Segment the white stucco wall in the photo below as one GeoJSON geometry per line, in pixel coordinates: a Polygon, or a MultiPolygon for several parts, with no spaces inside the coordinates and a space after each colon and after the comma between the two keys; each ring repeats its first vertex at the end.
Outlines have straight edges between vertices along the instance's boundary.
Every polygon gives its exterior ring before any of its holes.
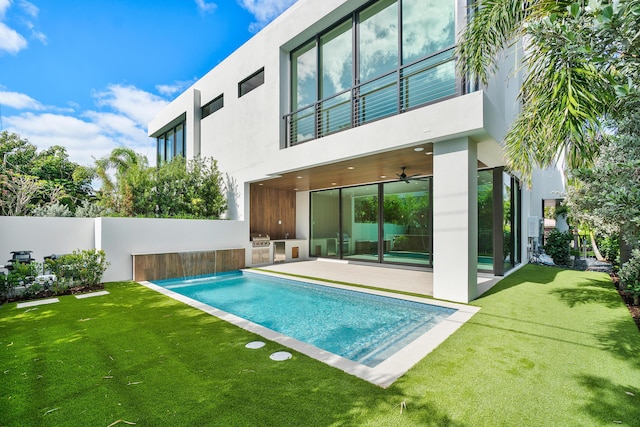
{"type": "Polygon", "coordinates": [[[10,252],[20,250],[33,250],[32,257],[38,262],[43,262],[43,258],[52,254],[67,254],[79,249],[93,249],[95,244],[94,233],[94,218],[63,218],[41,217],[12,217],[0,216],[0,265],[4,265],[10,257],[10,252]]]}
{"type": "Polygon", "coordinates": [[[39,262],[43,262],[43,257],[53,254],[64,254],[79,250],[96,248],[104,250],[110,264],[102,280],[107,281],[132,280],[132,253],[152,253],[245,248],[248,258],[250,254],[250,243],[245,237],[245,223],[238,221],[226,221],[126,218],[61,218],[39,217],[0,217],[0,258],[0,266],[10,258],[10,252],[18,250],[33,250],[32,257],[39,262]]]}
{"type": "Polygon", "coordinates": [[[96,223],[96,230],[100,235],[96,242],[96,247],[105,251],[111,264],[110,268],[105,274],[104,281],[132,280],[132,254],[173,252],[218,249],[231,249],[249,247],[249,242],[244,240],[242,230],[244,223],[237,221],[180,220],[168,219],[115,218],[97,218],[96,223]]]}

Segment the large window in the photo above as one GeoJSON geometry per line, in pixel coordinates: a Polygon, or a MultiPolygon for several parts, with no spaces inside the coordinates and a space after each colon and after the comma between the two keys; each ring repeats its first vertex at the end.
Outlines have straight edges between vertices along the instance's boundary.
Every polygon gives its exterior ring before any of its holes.
{"type": "Polygon", "coordinates": [[[415,181],[408,185],[404,182],[381,183],[354,187],[311,192],[311,230],[310,255],[325,256],[352,260],[427,266],[432,265],[432,213],[431,178],[427,178],[422,181],[415,181]]]}
{"type": "Polygon", "coordinates": [[[494,190],[493,169],[483,170],[478,172],[478,267],[479,270],[493,271],[494,255],[494,190]]]}
{"type": "Polygon", "coordinates": [[[375,184],[365,186],[346,188],[342,190],[342,252],[343,258],[359,260],[369,260],[378,261],[379,211],[379,186],[375,184]]]}
{"type": "Polygon", "coordinates": [[[520,192],[518,180],[504,172],[502,168],[483,170],[478,172],[478,269],[500,275],[514,267],[521,261],[520,250],[521,239],[520,234],[520,192]]]}
{"type": "MultiPolygon", "coordinates": [[[[432,176],[409,182],[389,182],[337,189],[316,191],[311,193],[311,231],[310,252],[312,256],[332,257],[355,260],[431,267],[437,260],[437,253],[433,254],[433,209],[432,176]]],[[[478,270],[501,275],[521,262],[520,193],[518,180],[504,172],[502,168],[478,170],[478,270]]]]}
{"type": "Polygon", "coordinates": [[[315,107],[313,104],[317,98],[317,52],[315,40],[298,49],[292,53],[291,58],[292,75],[291,80],[291,106],[293,121],[295,128],[290,131],[295,135],[295,140],[307,140],[315,137],[315,107]],[[302,108],[310,105],[310,107],[302,108]]]}
{"type": "Polygon", "coordinates": [[[455,0],[379,0],[356,12],[346,19],[291,52],[291,113],[286,116],[288,145],[292,145],[375,120],[456,95],[458,91],[454,60],[455,28],[455,0]]]}
{"type": "Polygon", "coordinates": [[[359,78],[362,83],[397,69],[398,63],[398,6],[396,0],[383,0],[374,4],[360,13],[359,38],[359,78]]]}
{"type": "Polygon", "coordinates": [[[185,153],[185,129],[184,122],[181,122],[161,135],[157,137],[157,164],[159,165],[163,163],[171,161],[174,157],[184,157],[185,153]]]}
{"type": "Polygon", "coordinates": [[[432,240],[431,177],[421,181],[413,181],[409,184],[402,182],[388,183],[384,184],[383,223],[384,230],[383,253],[385,262],[409,264],[432,265],[432,240]]]}
{"type": "Polygon", "coordinates": [[[340,190],[336,189],[311,193],[311,225],[310,252],[311,256],[326,257],[339,257],[340,215],[340,190]]]}
{"type": "Polygon", "coordinates": [[[451,46],[455,43],[455,27],[454,23],[455,7],[455,2],[451,1],[431,0],[402,0],[402,64],[409,64],[451,46]]]}
{"type": "Polygon", "coordinates": [[[325,135],[351,126],[351,94],[346,90],[351,88],[353,80],[352,41],[351,21],[346,21],[321,37],[320,38],[320,97],[325,100],[322,107],[320,132],[325,135]]]}

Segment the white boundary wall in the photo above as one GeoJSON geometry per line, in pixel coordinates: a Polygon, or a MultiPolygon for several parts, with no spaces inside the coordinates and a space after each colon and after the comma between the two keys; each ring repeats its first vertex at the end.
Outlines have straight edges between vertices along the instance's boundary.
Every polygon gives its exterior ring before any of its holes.
{"type": "Polygon", "coordinates": [[[10,251],[29,250],[33,251],[32,256],[37,262],[43,262],[43,257],[53,254],[65,254],[80,249],[91,249],[95,247],[95,218],[62,218],[40,217],[12,217],[0,216],[0,265],[4,265],[11,256],[10,251]]]}
{"type": "Polygon", "coordinates": [[[11,256],[10,252],[18,250],[31,250],[36,261],[42,262],[45,255],[70,253],[79,249],[101,249],[105,251],[107,259],[110,265],[103,277],[103,281],[132,280],[132,254],[192,251],[200,250],[245,248],[249,254],[250,244],[243,237],[244,223],[240,221],[125,218],[64,218],[42,217],[0,217],[0,265],[4,264],[11,256]]]}

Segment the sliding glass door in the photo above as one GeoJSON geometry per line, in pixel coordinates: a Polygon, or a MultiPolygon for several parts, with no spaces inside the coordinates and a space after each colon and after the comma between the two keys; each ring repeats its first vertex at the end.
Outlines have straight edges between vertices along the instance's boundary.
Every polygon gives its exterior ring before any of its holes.
{"type": "Polygon", "coordinates": [[[368,261],[378,261],[379,219],[379,188],[378,184],[347,188],[342,189],[342,240],[343,258],[348,259],[368,261]]]}
{"type": "MultiPolygon", "coordinates": [[[[311,239],[309,252],[311,256],[330,257],[352,260],[432,267],[434,262],[433,245],[433,215],[432,176],[417,180],[379,183],[338,189],[324,190],[311,193],[311,239]]],[[[501,275],[521,262],[520,246],[521,198],[518,180],[504,172],[502,168],[478,170],[478,270],[501,275]]]]}
{"type": "Polygon", "coordinates": [[[384,200],[383,207],[383,261],[391,263],[414,264],[427,266],[432,264],[432,228],[431,191],[431,177],[420,181],[385,183],[383,187],[384,200]]]}

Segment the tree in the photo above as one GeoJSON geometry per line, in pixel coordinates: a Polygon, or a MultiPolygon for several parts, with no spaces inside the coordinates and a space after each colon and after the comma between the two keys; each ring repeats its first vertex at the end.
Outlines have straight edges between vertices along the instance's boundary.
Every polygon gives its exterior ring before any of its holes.
{"type": "MultiPolygon", "coordinates": [[[[640,151],[640,134],[630,134],[627,128],[622,127],[622,133],[610,139],[609,143],[602,148],[602,152],[592,168],[575,169],[571,174],[574,184],[568,191],[566,201],[571,213],[571,217],[576,221],[584,221],[605,235],[612,235],[620,233],[625,241],[635,246],[639,244],[640,228],[640,151]]],[[[635,127],[635,120],[631,119],[629,123],[635,127]]]]}
{"type": "Polygon", "coordinates": [[[91,185],[92,173],[88,169],[70,161],[64,147],[54,146],[39,152],[35,146],[17,134],[4,131],[0,133],[0,154],[2,158],[0,165],[0,184],[2,213],[6,215],[29,215],[37,206],[42,208],[59,203],[63,204],[71,211],[84,200],[90,199],[92,195],[92,189],[91,185]]]}
{"type": "Polygon", "coordinates": [[[20,216],[25,215],[29,212],[31,202],[38,197],[42,190],[43,182],[32,176],[7,171],[4,175],[0,175],[0,196],[0,213],[5,216],[20,216]]]}
{"type": "Polygon", "coordinates": [[[640,46],[640,0],[579,2],[542,0],[476,0],[471,7],[473,13],[468,26],[463,32],[457,49],[460,70],[465,75],[474,76],[485,86],[494,71],[506,48],[519,49],[523,40],[525,53],[519,66],[525,77],[520,91],[521,111],[505,137],[507,160],[511,169],[520,171],[525,180],[530,179],[533,166],[547,167],[564,155],[569,168],[583,167],[590,164],[597,155],[602,136],[604,119],[608,116],[619,117],[629,111],[629,99],[637,95],[640,46]]]}
{"type": "Polygon", "coordinates": [[[165,217],[218,218],[227,207],[222,176],[217,167],[217,162],[212,159],[195,158],[187,162],[184,158],[178,157],[157,167],[149,167],[147,159],[127,148],[117,148],[107,157],[96,161],[96,171],[103,183],[103,188],[98,192],[101,205],[122,216],[165,217]]]}
{"type": "Polygon", "coordinates": [[[109,156],[96,160],[94,171],[96,176],[101,182],[101,187],[98,193],[98,197],[102,206],[106,209],[132,217],[132,190],[128,178],[134,175],[138,170],[148,168],[148,163],[146,157],[142,156],[131,149],[126,147],[118,147],[113,149],[109,156]]]}

